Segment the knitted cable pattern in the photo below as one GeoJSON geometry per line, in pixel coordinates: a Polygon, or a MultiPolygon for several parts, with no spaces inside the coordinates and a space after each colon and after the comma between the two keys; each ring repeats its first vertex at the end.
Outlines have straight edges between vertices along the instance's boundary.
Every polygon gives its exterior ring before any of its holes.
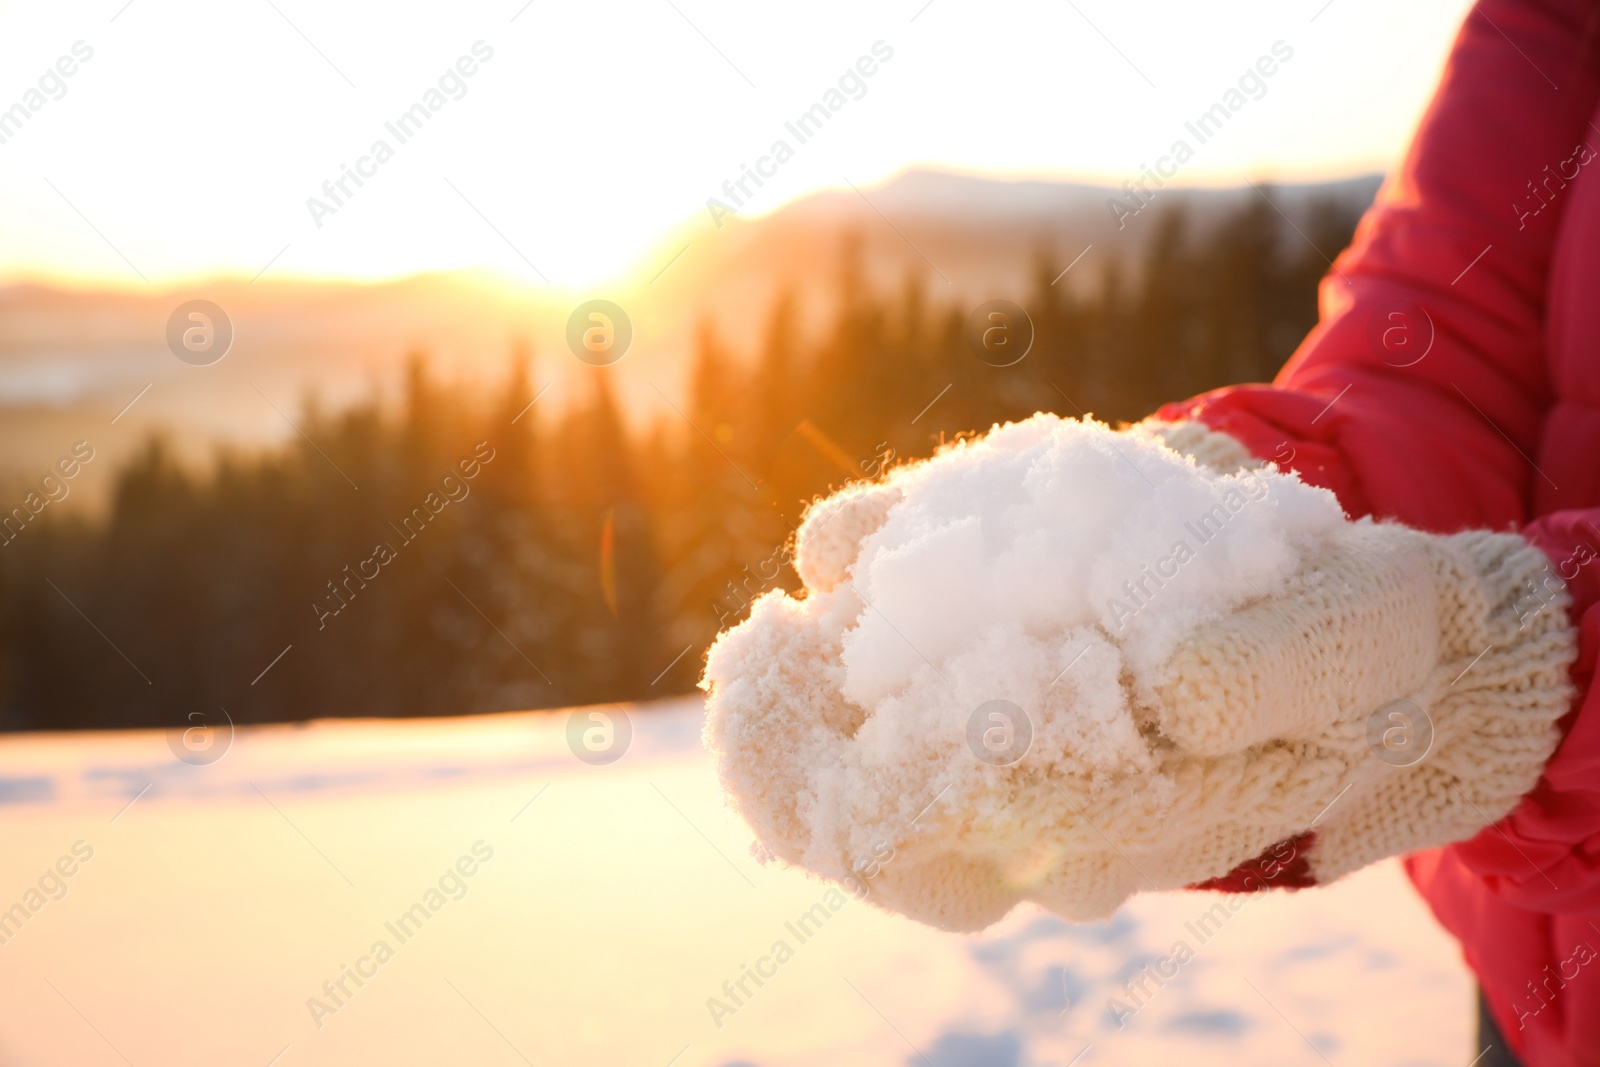
{"type": "MultiPolygon", "coordinates": [[[[1466,839],[1506,815],[1532,789],[1560,738],[1557,723],[1576,695],[1568,671],[1576,653],[1576,634],[1566,616],[1570,598],[1561,592],[1547,602],[1523,603],[1526,593],[1542,588],[1549,574],[1546,556],[1516,535],[1477,531],[1437,538],[1391,526],[1397,536],[1411,535],[1428,559],[1411,561],[1403,568],[1413,580],[1430,571],[1437,594],[1437,663],[1416,691],[1401,698],[1424,710],[1426,721],[1392,726],[1381,715],[1376,729],[1365,731],[1369,752],[1376,734],[1425,726],[1433,731],[1430,750],[1413,764],[1362,761],[1357,750],[1339,797],[1319,819],[1310,861],[1318,882],[1328,882],[1383,858],[1466,839]]],[[[1232,438],[1195,422],[1164,423],[1150,418],[1135,426],[1159,434],[1172,448],[1224,473],[1237,469],[1244,447],[1232,438]]],[[[1310,684],[1336,689],[1363,670],[1360,663],[1339,666],[1318,652],[1321,663],[1302,663],[1298,673],[1310,684]]],[[[1334,621],[1324,602],[1321,617],[1301,618],[1306,626],[1348,630],[1357,620],[1334,621]]],[[[1349,715],[1328,725],[1324,742],[1353,733],[1358,725],[1349,715]]],[[[1366,616],[1383,616],[1381,604],[1364,605],[1366,616]]],[[[1382,633],[1382,619],[1377,617],[1371,634],[1382,633]]]]}
{"type": "MultiPolygon", "coordinates": [[[[945,929],[980,930],[1026,899],[1078,921],[1105,918],[1135,891],[1185,887],[1221,877],[1276,843],[1312,841],[1308,855],[1288,857],[1325,883],[1380,858],[1467,837],[1507,813],[1536,782],[1574,693],[1567,672],[1577,645],[1560,596],[1532,615],[1518,605],[1525,589],[1546,575],[1544,555],[1515,535],[1478,531],[1442,537],[1368,520],[1344,524],[1279,588],[1196,630],[1147,678],[1128,678],[1110,633],[1083,637],[1072,664],[1030,709],[1034,739],[1026,757],[1008,766],[984,765],[960,741],[963,713],[984,695],[958,693],[948,709],[917,709],[930,728],[908,732],[886,716],[869,717],[842,696],[841,633],[873,608],[848,578],[856,553],[901,497],[893,485],[858,486],[812,509],[796,538],[797,567],[809,590],[806,602],[775,594],[758,599],[747,622],[723,634],[709,656],[706,743],[718,756],[721,781],[767,853],[846,884],[861,885],[861,861],[892,845],[894,860],[875,866],[869,890],[876,903],[945,929]],[[1083,745],[1074,716],[1081,695],[1122,690],[1134,726],[1116,747],[1083,745]],[[1433,737],[1421,758],[1395,760],[1373,739],[1398,728],[1409,738],[1426,723],[1433,737]],[[1389,724],[1394,707],[1405,710],[1404,729],[1389,724]]],[[[1244,469],[1242,445],[1192,424],[1146,425],[1134,430],[1181,443],[1229,469],[1244,469]]]]}
{"type": "Polygon", "coordinates": [[[1533,787],[1559,740],[1558,720],[1567,712],[1576,693],[1568,672],[1577,652],[1576,634],[1566,615],[1570,598],[1564,592],[1535,611],[1518,602],[1548,575],[1548,559],[1516,535],[1472,531],[1428,541],[1438,589],[1439,662],[1409,698],[1428,712],[1433,731],[1432,750],[1417,763],[1353,777],[1351,791],[1323,820],[1311,861],[1320,881],[1329,881],[1383,857],[1466,839],[1509,813],[1533,787]]]}

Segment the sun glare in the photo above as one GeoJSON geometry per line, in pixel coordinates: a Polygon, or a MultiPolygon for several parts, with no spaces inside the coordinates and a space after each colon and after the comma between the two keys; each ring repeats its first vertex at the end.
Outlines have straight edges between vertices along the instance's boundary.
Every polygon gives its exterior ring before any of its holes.
{"type": "Polygon", "coordinates": [[[866,188],[914,165],[983,174],[1102,180],[1115,187],[1158,162],[1200,112],[1246,78],[1250,115],[1202,147],[1173,180],[1193,184],[1257,177],[1322,178],[1380,168],[1394,159],[1434,77],[1463,0],[1444,0],[1394,11],[1354,0],[1312,21],[1262,2],[1201,11],[1170,2],[1158,14],[1171,31],[1152,38],[1140,26],[1158,13],[1103,7],[1080,12],[1015,2],[979,16],[954,4],[908,14],[832,3],[797,19],[776,8],[646,6],[637,10],[508,5],[498,10],[376,10],[133,4],[92,16],[74,7],[26,6],[5,12],[0,59],[23,115],[0,133],[0,277],[136,288],[213,275],[373,279],[486,265],[537,285],[578,289],[654,275],[686,228],[714,240],[725,212],[749,219],[822,189],[866,188]],[[952,76],[954,55],[993,55],[980,80],[952,76]],[[1262,56],[1293,55],[1268,78],[1250,74],[1262,56]],[[1346,77],[1352,53],[1361,53],[1363,78],[1346,77]]]}

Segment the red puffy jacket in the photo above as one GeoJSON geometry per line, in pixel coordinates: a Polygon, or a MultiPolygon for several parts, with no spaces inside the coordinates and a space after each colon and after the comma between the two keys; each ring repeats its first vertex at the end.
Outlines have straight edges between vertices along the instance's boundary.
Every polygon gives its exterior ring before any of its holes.
{"type": "Polygon", "coordinates": [[[1470,528],[1517,529],[1545,550],[1573,597],[1581,651],[1572,672],[1580,695],[1562,724],[1565,736],[1535,789],[1511,814],[1468,841],[1407,857],[1406,869],[1442,924],[1459,938],[1501,1031],[1529,1067],[1600,1064],[1600,695],[1591,687],[1600,646],[1600,236],[1600,4],[1590,0],[1481,0],[1463,24],[1437,93],[1408,153],[1320,287],[1321,320],[1271,385],[1227,388],[1161,410],[1163,419],[1197,418],[1337,494],[1349,515],[1387,517],[1439,534],[1470,528]]]}

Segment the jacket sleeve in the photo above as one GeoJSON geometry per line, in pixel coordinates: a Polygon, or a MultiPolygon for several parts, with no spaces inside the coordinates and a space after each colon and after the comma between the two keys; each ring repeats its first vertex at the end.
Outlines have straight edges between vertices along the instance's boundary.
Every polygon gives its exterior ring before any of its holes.
{"type": "Polygon", "coordinates": [[[1408,153],[1320,286],[1320,320],[1271,385],[1225,388],[1160,410],[1161,419],[1195,418],[1240,440],[1254,452],[1336,492],[1350,514],[1393,517],[1436,533],[1524,521],[1540,429],[1551,398],[1544,354],[1545,290],[1552,248],[1565,204],[1561,185],[1600,147],[1600,133],[1587,124],[1600,93],[1592,20],[1600,8],[1589,2],[1482,0],[1467,17],[1408,153]]]}
{"type": "MultiPolygon", "coordinates": [[[[1548,0],[1482,0],[1467,17],[1410,150],[1320,287],[1320,321],[1271,385],[1226,388],[1160,410],[1164,420],[1196,419],[1239,440],[1254,453],[1335,492],[1352,517],[1371,514],[1441,534],[1474,527],[1503,529],[1528,523],[1541,428],[1552,401],[1545,354],[1546,289],[1553,246],[1565,208],[1564,181],[1600,147],[1600,132],[1588,124],[1600,94],[1600,64],[1593,47],[1600,4],[1548,0]]],[[[1472,839],[1407,861],[1414,878],[1471,884],[1519,907],[1541,911],[1600,911],[1600,697],[1591,686],[1600,639],[1600,511],[1557,511],[1524,528],[1571,590],[1581,653],[1572,673],[1580,694],[1563,724],[1565,737],[1536,788],[1510,815],[1472,839]]]]}

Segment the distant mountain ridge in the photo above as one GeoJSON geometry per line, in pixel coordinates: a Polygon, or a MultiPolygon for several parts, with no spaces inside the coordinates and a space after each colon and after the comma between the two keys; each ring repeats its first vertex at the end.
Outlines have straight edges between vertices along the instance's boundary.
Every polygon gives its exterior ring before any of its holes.
{"type": "MultiPolygon", "coordinates": [[[[92,440],[105,458],[92,473],[103,478],[153,429],[160,428],[191,456],[204,456],[218,441],[248,447],[293,435],[289,417],[311,393],[332,405],[375,387],[392,386],[405,355],[424,351],[447,374],[496,377],[515,349],[533,352],[536,379],[558,386],[546,404],[561,404],[561,385],[583,368],[566,349],[565,326],[574,298],[475,271],[460,271],[373,284],[264,278],[254,286],[237,277],[153,291],[73,290],[29,283],[0,286],[0,487],[24,479],[78,439],[92,440]],[[177,360],[165,346],[166,321],[177,304],[199,296],[226,308],[235,326],[234,350],[214,366],[197,368],[177,360]],[[137,395],[141,398],[113,424],[112,418],[137,395]]],[[[803,325],[823,322],[837,293],[843,234],[857,235],[862,283],[886,289],[917,281],[932,300],[963,305],[1026,294],[1043,263],[1054,272],[1073,264],[1060,283],[1079,292],[1096,284],[1110,262],[1134,268],[1161,212],[1181,204],[1202,230],[1248,197],[1265,196],[1293,222],[1320,199],[1363,208],[1379,188],[1379,176],[1276,186],[1160,189],[1144,211],[1118,228],[1106,201],[1123,190],[1078,182],[994,178],[915,168],[879,186],[818,192],[759,218],[731,217],[717,230],[700,213],[662,243],[630,280],[586,294],[614,300],[626,309],[636,327],[633,348],[616,369],[618,392],[636,413],[658,412],[661,395],[680,396],[696,333],[708,321],[732,353],[746,356],[758,348],[767,311],[780,289],[796,295],[803,325]]]]}
{"type": "Polygon", "coordinates": [[[755,297],[751,289],[788,276],[797,289],[811,288],[802,279],[831,280],[843,230],[861,235],[864,274],[878,284],[897,284],[908,275],[923,278],[932,293],[973,303],[1026,291],[1042,256],[1062,269],[1088,247],[1093,249],[1065,284],[1090,285],[1107,259],[1135,267],[1157,216],[1181,205],[1201,231],[1249,198],[1264,196],[1295,225],[1301,225],[1315,202],[1330,200],[1361,211],[1372,202],[1382,179],[1376,174],[1325,182],[1207,188],[1168,186],[1155,191],[1135,217],[1118,220],[1107,201],[1129,198],[1125,190],[1108,186],[1032,179],[1002,179],[915,168],[874,189],[821,191],[756,220],[728,219],[724,232],[688,234],[689,252],[661,281],[680,298],[711,294],[722,309],[734,293],[741,304],[755,297]]]}
{"type": "MultiPolygon", "coordinates": [[[[879,208],[908,214],[983,217],[1071,216],[1086,209],[1104,210],[1107,198],[1124,196],[1123,190],[1112,186],[1040,179],[1002,179],[928,169],[911,169],[878,188],[871,201],[879,208]]],[[[1363,204],[1371,202],[1381,181],[1381,175],[1365,175],[1325,182],[1272,184],[1274,200],[1288,211],[1301,210],[1309,200],[1322,197],[1363,204]]],[[[1199,209],[1214,203],[1230,203],[1253,193],[1249,185],[1216,188],[1172,186],[1158,191],[1158,199],[1170,196],[1183,198],[1199,209]]],[[[782,210],[802,211],[857,199],[851,191],[827,191],[805,198],[782,210]]]]}

